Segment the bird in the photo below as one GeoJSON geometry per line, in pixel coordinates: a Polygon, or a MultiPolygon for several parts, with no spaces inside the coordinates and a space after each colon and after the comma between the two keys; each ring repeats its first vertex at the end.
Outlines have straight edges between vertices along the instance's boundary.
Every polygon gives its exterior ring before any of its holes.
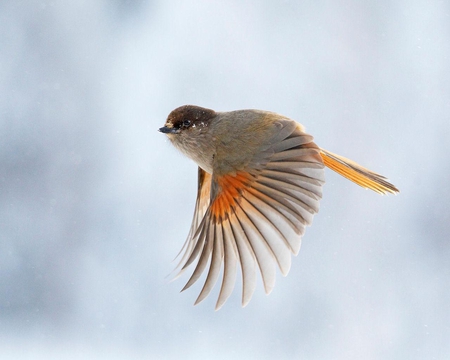
{"type": "Polygon", "coordinates": [[[198,165],[198,188],[193,218],[187,238],[179,254],[178,277],[191,265],[195,267],[182,292],[192,286],[207,268],[206,278],[194,305],[198,304],[208,296],[218,280],[221,270],[223,274],[215,310],[219,310],[233,292],[239,265],[242,273],[242,307],[248,304],[255,290],[259,271],[267,295],[274,289],[277,266],[284,277],[290,270],[292,255],[298,255],[302,237],[318,211],[325,179],[323,168],[327,167],[362,187],[383,194],[395,194],[400,191],[383,176],[365,168],[353,161],[324,149],[315,144],[312,136],[306,133],[303,125],[289,118],[273,112],[252,109],[221,112],[193,105],[183,105],[171,111],[163,127],[158,130],[165,134],[174,146],[198,165]]]}

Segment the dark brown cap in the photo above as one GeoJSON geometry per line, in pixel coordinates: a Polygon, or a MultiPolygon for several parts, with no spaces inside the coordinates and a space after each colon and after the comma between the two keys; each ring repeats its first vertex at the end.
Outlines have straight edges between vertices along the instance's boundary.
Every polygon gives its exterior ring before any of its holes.
{"type": "Polygon", "coordinates": [[[196,106],[192,105],[184,105],[173,110],[169,115],[166,121],[165,126],[158,130],[164,133],[177,133],[183,129],[200,126],[204,127],[208,125],[212,118],[214,118],[216,114],[214,110],[209,109],[196,106]]]}

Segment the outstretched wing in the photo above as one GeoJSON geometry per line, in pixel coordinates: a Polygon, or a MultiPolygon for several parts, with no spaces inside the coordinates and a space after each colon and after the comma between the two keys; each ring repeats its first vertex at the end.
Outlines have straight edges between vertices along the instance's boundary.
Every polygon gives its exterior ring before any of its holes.
{"type": "Polygon", "coordinates": [[[276,264],[284,275],[288,274],[291,263],[291,254],[296,255],[300,249],[301,239],[306,227],[311,224],[314,214],[318,212],[324,180],[324,168],[319,149],[311,136],[304,133],[300,125],[288,119],[279,119],[274,124],[274,135],[262,151],[258,153],[246,169],[238,171],[231,175],[210,176],[199,169],[199,193],[194,218],[182,260],[182,271],[196,260],[197,264],[183,291],[195,283],[209,264],[208,274],[196,304],[206,298],[217,281],[223,264],[223,278],[216,310],[222,306],[230,295],[234,287],[238,264],[240,264],[243,280],[242,306],[245,306],[250,300],[255,289],[258,267],[262,277],[266,293],[271,293],[275,283],[276,264]],[[205,197],[209,194],[204,187],[210,182],[210,195],[207,202],[205,197]]]}

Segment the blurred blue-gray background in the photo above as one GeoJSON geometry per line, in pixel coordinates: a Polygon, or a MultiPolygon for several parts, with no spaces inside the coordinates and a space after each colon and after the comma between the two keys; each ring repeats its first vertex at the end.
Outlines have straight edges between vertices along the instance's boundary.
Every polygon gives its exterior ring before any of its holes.
{"type": "Polygon", "coordinates": [[[0,2],[0,359],[445,359],[450,358],[450,158],[450,4],[446,1],[227,1],[11,1],[0,2]],[[176,264],[171,262],[181,247],[188,232],[196,194],[196,165],[179,154],[158,131],[170,110],[182,104],[194,104],[219,110],[254,108],[275,111],[302,122],[320,146],[353,159],[386,176],[402,191],[398,196],[381,196],[362,189],[328,170],[320,212],[302,240],[303,246],[286,279],[279,275],[273,293],[266,297],[260,283],[248,307],[241,309],[239,284],[222,311],[213,312],[217,291],[199,306],[192,306],[201,284],[179,295],[186,278],[171,283],[166,277],[176,264]]]}

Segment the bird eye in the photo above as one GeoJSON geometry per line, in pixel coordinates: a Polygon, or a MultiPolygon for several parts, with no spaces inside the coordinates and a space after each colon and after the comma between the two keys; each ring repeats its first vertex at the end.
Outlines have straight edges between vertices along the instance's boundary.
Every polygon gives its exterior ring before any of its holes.
{"type": "Polygon", "coordinates": [[[191,124],[191,120],[185,119],[182,124],[183,124],[183,127],[189,127],[191,124]]]}

